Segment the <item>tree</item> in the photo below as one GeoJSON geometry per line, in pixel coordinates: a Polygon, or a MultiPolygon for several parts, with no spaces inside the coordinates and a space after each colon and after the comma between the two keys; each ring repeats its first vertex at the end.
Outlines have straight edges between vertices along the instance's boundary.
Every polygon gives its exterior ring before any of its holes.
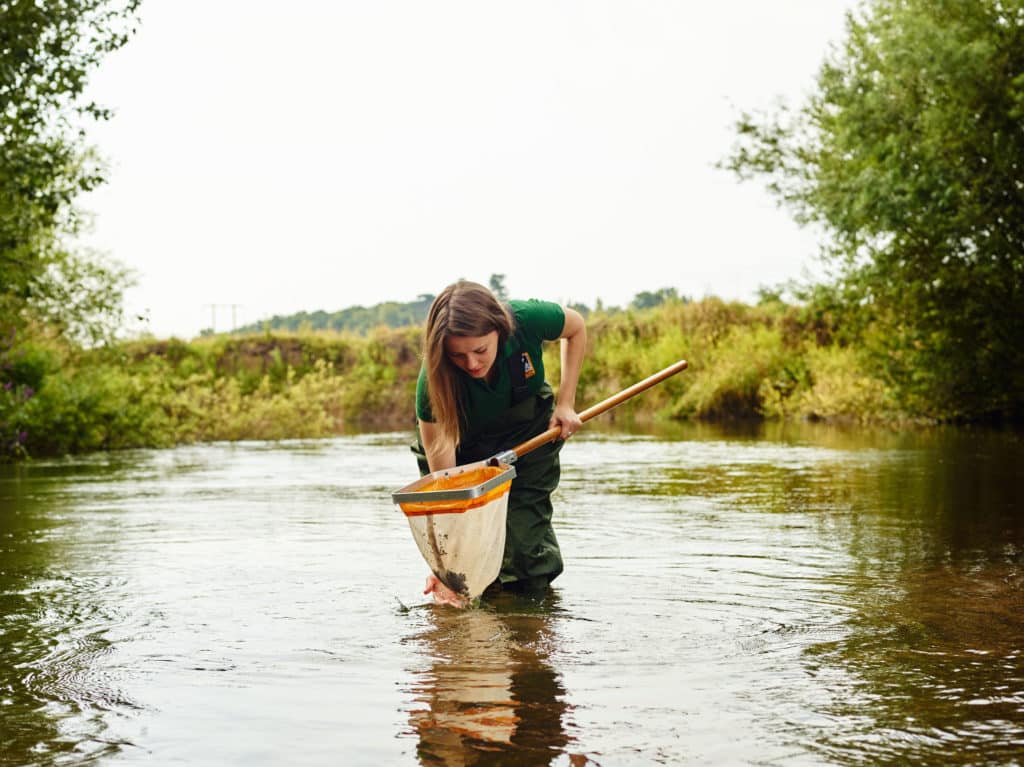
{"type": "Polygon", "coordinates": [[[799,221],[820,223],[831,236],[823,257],[831,267],[847,307],[864,325],[861,341],[876,354],[880,370],[900,392],[905,406],[944,416],[1024,415],[1024,164],[1024,4],[1019,0],[872,0],[848,16],[845,41],[832,52],[819,71],[815,93],[795,112],[784,107],[769,115],[743,115],[737,125],[739,141],[724,165],[745,179],[762,177],[782,204],[791,206],[799,221]]]}
{"type": "Polygon", "coordinates": [[[103,329],[105,319],[118,314],[126,275],[124,269],[67,249],[68,241],[79,229],[83,218],[73,205],[78,194],[96,188],[104,179],[104,166],[85,142],[85,126],[89,121],[108,119],[111,113],[98,105],[82,101],[89,74],[104,56],[127,42],[140,0],[46,0],[0,1],[0,313],[9,331],[33,319],[51,323],[62,333],[93,335],[103,329]]]}
{"type": "Polygon", "coordinates": [[[45,344],[58,337],[70,342],[97,341],[111,333],[121,316],[121,299],[128,275],[123,268],[69,247],[83,220],[73,203],[79,194],[95,188],[103,181],[103,165],[85,141],[85,124],[111,116],[103,107],[82,100],[88,75],[104,55],[126,43],[139,1],[75,0],[0,0],[0,459],[23,456],[31,419],[28,414],[58,361],[45,344]]]}
{"type": "Polygon", "coordinates": [[[667,302],[680,300],[678,294],[675,288],[663,288],[653,292],[649,291],[643,291],[635,295],[631,303],[631,308],[638,309],[652,308],[667,302]]]}
{"type": "Polygon", "coordinates": [[[508,300],[507,290],[505,284],[506,275],[502,274],[492,274],[489,279],[489,286],[493,293],[499,300],[506,301],[508,300]]]}

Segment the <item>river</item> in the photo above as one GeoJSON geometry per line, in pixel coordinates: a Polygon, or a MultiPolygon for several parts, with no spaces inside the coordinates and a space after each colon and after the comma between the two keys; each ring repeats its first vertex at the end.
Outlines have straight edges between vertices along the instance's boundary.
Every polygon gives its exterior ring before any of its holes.
{"type": "Polygon", "coordinates": [[[416,478],[409,433],[363,434],[321,441],[216,444],[85,456],[0,467],[0,765],[156,764],[209,765],[701,765],[1022,764],[1024,754],[1024,437],[1018,432],[949,428],[902,432],[803,425],[715,426],[690,424],[654,434],[588,427],[564,448],[555,522],[567,568],[546,597],[497,596],[465,611],[433,606],[421,593],[427,568],[390,493],[416,478]]]}

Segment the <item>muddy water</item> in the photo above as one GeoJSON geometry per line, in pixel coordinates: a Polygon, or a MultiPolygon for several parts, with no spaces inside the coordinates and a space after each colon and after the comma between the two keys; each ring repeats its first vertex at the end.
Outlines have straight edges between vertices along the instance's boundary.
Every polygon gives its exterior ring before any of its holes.
{"type": "Polygon", "coordinates": [[[1024,463],[1024,441],[1019,434],[950,430],[911,435],[806,427],[735,430],[689,427],[658,435],[613,433],[590,427],[565,448],[556,522],[567,570],[545,598],[499,597],[466,612],[431,606],[419,593],[426,570],[403,516],[390,503],[390,493],[416,478],[407,434],[362,435],[320,442],[218,445],[0,466],[0,764],[374,765],[569,764],[1020,764],[1024,759],[1024,463]]]}

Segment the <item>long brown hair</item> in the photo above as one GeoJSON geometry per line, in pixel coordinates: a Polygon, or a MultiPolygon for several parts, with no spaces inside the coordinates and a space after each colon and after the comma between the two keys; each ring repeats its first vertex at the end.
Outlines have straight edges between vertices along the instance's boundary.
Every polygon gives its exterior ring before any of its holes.
{"type": "Polygon", "coordinates": [[[426,370],[432,416],[446,442],[456,448],[460,441],[459,407],[462,403],[463,391],[458,369],[449,359],[445,350],[445,340],[452,336],[482,336],[497,330],[499,358],[504,344],[514,331],[514,321],[510,310],[486,287],[474,282],[461,280],[446,287],[434,300],[427,315],[423,340],[423,357],[426,370]]]}

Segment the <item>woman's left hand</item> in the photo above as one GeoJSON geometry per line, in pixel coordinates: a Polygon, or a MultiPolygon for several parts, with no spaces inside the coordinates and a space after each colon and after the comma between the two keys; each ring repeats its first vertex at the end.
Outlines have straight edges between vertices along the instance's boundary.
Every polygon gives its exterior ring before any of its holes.
{"type": "Polygon", "coordinates": [[[429,574],[427,577],[423,594],[430,594],[436,603],[444,605],[449,605],[458,608],[465,608],[468,603],[465,599],[451,590],[444,584],[433,574],[429,574]]]}
{"type": "Polygon", "coordinates": [[[560,439],[565,440],[569,439],[572,435],[582,427],[582,422],[578,415],[572,407],[565,405],[557,405],[549,422],[549,428],[559,427],[561,430],[560,439]]]}

